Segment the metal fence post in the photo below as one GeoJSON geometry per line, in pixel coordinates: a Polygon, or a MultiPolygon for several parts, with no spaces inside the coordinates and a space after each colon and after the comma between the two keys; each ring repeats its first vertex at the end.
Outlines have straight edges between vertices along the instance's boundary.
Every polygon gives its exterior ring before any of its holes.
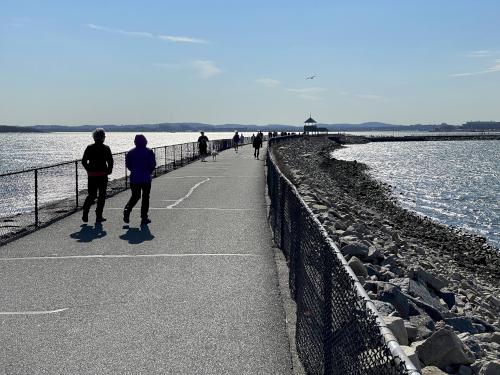
{"type": "Polygon", "coordinates": [[[35,176],[35,217],[35,227],[38,227],[39,223],[38,210],[38,169],[36,169],[34,170],[35,176]]]}
{"type": "Polygon", "coordinates": [[[175,158],[176,148],[174,144],[173,146],[170,147],[172,147],[173,157],[173,169],[176,169],[176,160],[175,158]]]}
{"type": "Polygon", "coordinates": [[[167,170],[167,146],[164,146],[164,171],[166,174],[167,170]]]}
{"type": "Polygon", "coordinates": [[[78,161],[75,161],[75,191],[76,205],[76,209],[78,208],[79,204],[79,194],[78,177],[78,161]]]}

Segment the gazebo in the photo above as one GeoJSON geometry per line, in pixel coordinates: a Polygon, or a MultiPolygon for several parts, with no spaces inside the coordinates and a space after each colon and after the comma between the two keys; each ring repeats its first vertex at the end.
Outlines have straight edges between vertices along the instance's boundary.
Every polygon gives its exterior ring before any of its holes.
{"type": "Polygon", "coordinates": [[[318,123],[310,116],[304,123],[304,134],[308,135],[311,134],[317,134],[318,130],[316,125],[314,124],[318,123]]]}

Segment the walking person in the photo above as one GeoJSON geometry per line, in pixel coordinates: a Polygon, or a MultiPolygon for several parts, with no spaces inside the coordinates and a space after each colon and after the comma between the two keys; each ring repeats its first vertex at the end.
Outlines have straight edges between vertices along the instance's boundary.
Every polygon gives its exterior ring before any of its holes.
{"type": "Polygon", "coordinates": [[[258,134],[253,141],[254,153],[254,158],[259,159],[260,148],[262,147],[262,139],[260,135],[261,134],[258,134]]]}
{"type": "Polygon", "coordinates": [[[152,174],[156,166],[155,154],[152,150],[146,147],[147,143],[146,136],[139,134],[135,136],[134,142],[136,147],[130,150],[126,156],[126,168],[130,170],[130,184],[132,195],[124,209],[123,216],[123,220],[126,224],[130,222],[130,213],[141,197],[142,192],[141,213],[141,225],[148,225],[151,221],[148,216],[151,186],[152,174]]]}
{"type": "Polygon", "coordinates": [[[201,161],[204,162],[206,162],[205,158],[207,154],[207,149],[208,143],[209,141],[207,136],[205,136],[203,131],[199,132],[201,133],[200,137],[198,138],[198,142],[199,152],[201,157],[201,161]]]}
{"type": "Polygon", "coordinates": [[[240,144],[243,145],[244,143],[244,135],[242,134],[240,134],[240,144]]]}
{"type": "Polygon", "coordinates": [[[238,148],[240,140],[240,135],[239,137],[238,131],[235,131],[235,133],[232,140],[233,140],[233,145],[236,153],[238,152],[238,148]]]}
{"type": "Polygon", "coordinates": [[[113,158],[110,148],[104,144],[105,136],[105,132],[103,128],[98,128],[93,131],[92,135],[95,143],[87,146],[82,157],[82,164],[87,172],[88,178],[88,194],[84,202],[82,220],[84,222],[88,222],[88,216],[90,208],[97,197],[96,214],[96,221],[98,224],[107,220],[102,216],[105,203],[107,185],[108,181],[108,175],[112,174],[113,166],[113,158]]]}

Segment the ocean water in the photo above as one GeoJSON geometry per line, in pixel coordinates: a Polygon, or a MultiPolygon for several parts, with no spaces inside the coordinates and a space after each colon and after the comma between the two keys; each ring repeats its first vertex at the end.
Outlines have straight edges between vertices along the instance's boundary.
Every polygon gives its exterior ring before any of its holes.
{"type": "MultiPolygon", "coordinates": [[[[2,133],[0,139],[0,174],[43,166],[80,159],[87,145],[93,143],[91,133],[70,132],[64,133],[2,133]]],[[[158,132],[148,132],[144,133],[147,139],[149,148],[192,142],[196,142],[200,134],[196,132],[180,132],[176,133],[158,132]]],[[[105,143],[110,146],[113,153],[124,152],[134,147],[133,140],[137,133],[131,132],[107,132],[105,143]]],[[[210,140],[232,138],[234,133],[220,132],[218,133],[205,133],[210,140]]],[[[243,134],[247,137],[253,134],[243,134]]]]}
{"type": "Polygon", "coordinates": [[[359,145],[350,145],[333,153],[333,157],[342,160],[355,160],[367,164],[373,177],[392,186],[394,194],[405,208],[410,209],[444,224],[463,228],[468,231],[484,236],[494,246],[500,249],[500,141],[431,141],[427,142],[395,142],[371,143],[359,145]]]}

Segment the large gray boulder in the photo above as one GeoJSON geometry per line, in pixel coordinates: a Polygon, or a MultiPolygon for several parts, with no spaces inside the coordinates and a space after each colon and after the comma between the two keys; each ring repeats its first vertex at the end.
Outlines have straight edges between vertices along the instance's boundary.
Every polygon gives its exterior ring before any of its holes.
{"type": "Polygon", "coordinates": [[[401,317],[408,318],[410,309],[410,306],[407,297],[404,295],[399,287],[393,284],[389,283],[383,283],[377,294],[378,300],[392,304],[396,309],[401,317]]]}
{"type": "Polygon", "coordinates": [[[408,345],[408,337],[405,325],[403,319],[399,317],[389,316],[384,316],[383,319],[386,325],[391,331],[398,341],[400,345],[408,345]]]}
{"type": "Polygon", "coordinates": [[[368,273],[366,268],[362,262],[355,256],[354,256],[349,260],[348,265],[352,270],[356,276],[360,276],[364,278],[368,277],[368,273]]]}
{"type": "Polygon", "coordinates": [[[462,333],[467,332],[471,334],[475,334],[479,331],[474,327],[472,322],[470,318],[464,317],[453,317],[451,318],[445,318],[444,321],[446,324],[454,328],[454,330],[459,332],[462,333]]]}
{"type": "Polygon", "coordinates": [[[434,274],[420,267],[415,268],[417,280],[422,282],[433,288],[434,290],[438,291],[445,287],[449,284],[449,281],[440,275],[434,274]]]}
{"type": "Polygon", "coordinates": [[[435,366],[439,368],[445,368],[446,366],[459,365],[465,365],[472,364],[475,359],[473,353],[467,348],[453,331],[445,328],[441,329],[442,330],[437,331],[424,341],[417,342],[413,344],[420,361],[427,366],[435,366]]]}
{"type": "Polygon", "coordinates": [[[494,360],[496,361],[487,362],[482,366],[480,372],[479,370],[479,375],[499,375],[500,373],[500,360],[494,360]]]}
{"type": "Polygon", "coordinates": [[[383,316],[387,316],[394,313],[396,310],[393,305],[387,302],[385,302],[377,300],[373,300],[373,302],[379,314],[383,316]]]}
{"type": "Polygon", "coordinates": [[[438,310],[442,310],[443,309],[438,298],[431,295],[425,286],[425,285],[409,278],[401,278],[397,279],[391,279],[390,282],[394,284],[399,286],[403,292],[421,300],[427,304],[438,310]]]}
{"type": "Polygon", "coordinates": [[[448,374],[442,371],[438,368],[434,366],[426,366],[428,367],[424,367],[421,372],[422,374],[423,375],[446,375],[448,374]]]}
{"type": "Polygon", "coordinates": [[[344,256],[350,255],[351,256],[355,256],[359,258],[364,258],[368,255],[369,251],[369,247],[359,242],[356,242],[349,244],[341,248],[341,251],[344,256]]]}

